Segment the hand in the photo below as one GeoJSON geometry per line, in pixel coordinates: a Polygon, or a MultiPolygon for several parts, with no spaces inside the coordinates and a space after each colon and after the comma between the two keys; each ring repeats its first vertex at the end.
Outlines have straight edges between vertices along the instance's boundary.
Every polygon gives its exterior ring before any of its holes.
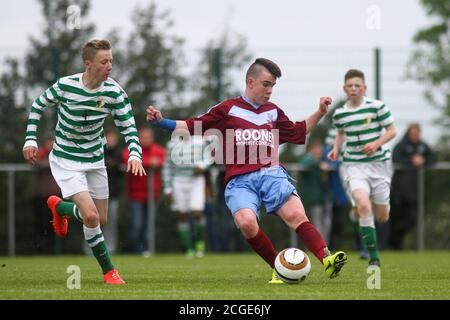
{"type": "Polygon", "coordinates": [[[142,162],[138,160],[133,159],[133,160],[128,161],[127,168],[126,172],[130,172],[130,169],[133,175],[138,176],[136,175],[142,176],[146,176],[146,172],[142,165],[142,162]]]}
{"type": "Polygon", "coordinates": [[[377,151],[379,147],[378,143],[376,141],[366,144],[362,151],[367,155],[370,155],[377,151]]]}
{"type": "Polygon", "coordinates": [[[425,163],[425,159],[422,155],[418,154],[414,154],[411,159],[412,163],[415,167],[422,167],[425,163]]]}
{"type": "Polygon", "coordinates": [[[33,165],[36,163],[38,150],[36,147],[32,146],[28,146],[23,149],[23,155],[26,161],[31,164],[33,165]]]}
{"type": "Polygon", "coordinates": [[[334,149],[336,148],[332,148],[329,153],[328,152],[327,158],[333,161],[336,161],[337,160],[337,156],[338,152],[334,149]]]}
{"type": "Polygon", "coordinates": [[[319,168],[323,171],[330,171],[330,167],[328,163],[324,161],[321,161],[319,164],[319,168]]]}
{"type": "Polygon", "coordinates": [[[163,119],[161,112],[152,106],[148,106],[146,110],[147,116],[146,115],[146,120],[149,121],[155,120],[160,121],[163,119]]]}
{"type": "Polygon", "coordinates": [[[328,107],[332,102],[332,98],[327,96],[325,97],[321,97],[320,99],[319,110],[322,114],[326,114],[328,111],[328,107]]]}

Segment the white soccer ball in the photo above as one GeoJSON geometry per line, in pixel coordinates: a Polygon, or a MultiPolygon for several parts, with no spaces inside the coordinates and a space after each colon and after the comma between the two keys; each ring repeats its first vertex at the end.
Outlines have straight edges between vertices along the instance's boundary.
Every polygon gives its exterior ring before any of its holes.
{"type": "Polygon", "coordinates": [[[297,284],[305,280],[310,272],[311,268],[311,263],[309,258],[307,254],[301,250],[297,248],[288,248],[281,251],[277,256],[275,260],[275,271],[280,279],[284,282],[290,284],[297,284]]]}

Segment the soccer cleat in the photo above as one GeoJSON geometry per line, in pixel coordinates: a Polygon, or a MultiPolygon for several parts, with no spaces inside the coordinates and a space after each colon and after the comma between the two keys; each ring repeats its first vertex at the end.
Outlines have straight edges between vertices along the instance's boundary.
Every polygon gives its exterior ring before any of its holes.
{"type": "Polygon", "coordinates": [[[62,199],[56,196],[53,195],[48,198],[47,203],[48,206],[51,211],[53,218],[52,224],[55,234],[60,237],[64,237],[67,235],[68,231],[68,217],[66,216],[61,216],[57,213],[56,208],[58,204],[62,201],[62,199]]]}
{"type": "Polygon", "coordinates": [[[346,254],[342,251],[339,251],[334,254],[328,256],[323,259],[323,263],[325,270],[326,275],[331,279],[336,277],[339,273],[344,264],[347,262],[347,258],[346,254]]]}
{"type": "Polygon", "coordinates": [[[191,249],[187,251],[185,256],[186,256],[187,259],[191,259],[195,258],[195,251],[191,249]]]}
{"type": "Polygon", "coordinates": [[[205,243],[202,241],[198,241],[195,246],[196,247],[196,251],[195,256],[198,258],[202,258],[204,257],[205,247],[205,243]]]}
{"type": "Polygon", "coordinates": [[[379,259],[372,259],[374,260],[370,260],[368,264],[369,267],[380,267],[381,265],[381,263],[379,259]]]}
{"type": "Polygon", "coordinates": [[[360,253],[359,258],[360,256],[360,259],[364,260],[368,260],[370,257],[369,253],[367,251],[363,250],[361,250],[360,253]]]}
{"type": "Polygon", "coordinates": [[[115,269],[113,269],[111,270],[105,274],[103,276],[104,283],[114,285],[122,285],[127,283],[120,277],[120,276],[117,270],[115,269]]]}
{"type": "Polygon", "coordinates": [[[269,284],[284,284],[284,282],[280,279],[279,278],[275,270],[276,269],[273,269],[271,281],[270,279],[269,284]]]}

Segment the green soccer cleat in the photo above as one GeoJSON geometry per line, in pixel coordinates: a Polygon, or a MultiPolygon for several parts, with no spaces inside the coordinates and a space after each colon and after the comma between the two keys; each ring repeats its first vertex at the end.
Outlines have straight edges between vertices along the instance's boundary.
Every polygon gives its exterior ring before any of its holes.
{"type": "Polygon", "coordinates": [[[197,258],[203,258],[205,254],[205,243],[202,241],[198,241],[195,246],[196,250],[195,255],[197,258]]]}
{"type": "Polygon", "coordinates": [[[326,275],[331,279],[337,277],[341,269],[347,261],[347,257],[345,253],[343,251],[339,251],[334,254],[328,256],[323,259],[323,263],[325,270],[326,275]]]}
{"type": "Polygon", "coordinates": [[[190,249],[186,252],[185,256],[187,259],[191,259],[195,258],[195,251],[191,249],[190,249]]]}
{"type": "Polygon", "coordinates": [[[279,279],[275,270],[276,269],[273,269],[271,281],[270,279],[269,284],[284,284],[284,282],[280,279],[279,279]]]}

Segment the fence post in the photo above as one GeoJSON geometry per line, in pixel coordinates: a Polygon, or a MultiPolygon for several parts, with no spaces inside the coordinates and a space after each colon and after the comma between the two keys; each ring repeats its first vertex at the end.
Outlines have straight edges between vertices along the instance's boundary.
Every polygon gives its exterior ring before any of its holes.
{"type": "Polygon", "coordinates": [[[147,201],[148,219],[148,226],[147,230],[148,240],[148,248],[151,255],[155,254],[155,209],[154,188],[154,171],[151,167],[148,171],[147,181],[148,185],[147,201]]]}
{"type": "Polygon", "coordinates": [[[418,200],[417,221],[417,229],[418,235],[417,233],[418,245],[418,251],[424,251],[425,247],[425,216],[424,203],[425,199],[424,190],[424,174],[425,170],[422,166],[418,170],[418,180],[417,184],[418,192],[418,197],[417,202],[418,200]]]}
{"type": "Polygon", "coordinates": [[[14,179],[15,171],[11,169],[8,173],[8,232],[8,253],[10,257],[15,256],[16,247],[15,240],[15,191],[15,183],[14,179]]]}

